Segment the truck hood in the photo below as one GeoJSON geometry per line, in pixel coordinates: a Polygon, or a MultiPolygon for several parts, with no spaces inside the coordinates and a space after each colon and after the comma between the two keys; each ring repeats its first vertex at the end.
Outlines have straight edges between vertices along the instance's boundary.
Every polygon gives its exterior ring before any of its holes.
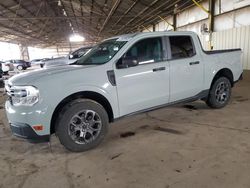
{"type": "MultiPolygon", "coordinates": [[[[80,65],[66,65],[64,66],[50,67],[48,68],[36,70],[24,73],[21,73],[16,75],[12,77],[8,80],[8,84],[13,85],[26,85],[30,84],[36,80],[38,79],[42,79],[44,77],[68,72],[72,72],[76,71],[80,69],[84,69],[95,66],[97,65],[88,65],[84,66],[80,65]]],[[[71,74],[74,75],[74,73],[71,74]]]]}

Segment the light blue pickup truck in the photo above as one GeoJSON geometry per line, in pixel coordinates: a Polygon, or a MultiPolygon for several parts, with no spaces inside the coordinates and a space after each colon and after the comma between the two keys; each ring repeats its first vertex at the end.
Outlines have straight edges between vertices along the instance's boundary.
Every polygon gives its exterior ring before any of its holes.
{"type": "Polygon", "coordinates": [[[114,37],[103,41],[97,45],[73,64],[55,67],[19,74],[8,80],[5,87],[9,97],[5,106],[9,123],[14,135],[35,141],[48,141],[51,134],[56,133],[61,143],[68,149],[72,151],[85,151],[95,147],[103,140],[108,131],[109,123],[123,117],[179,103],[189,102],[200,99],[205,101],[207,105],[213,108],[222,108],[228,103],[231,93],[231,88],[242,77],[241,50],[235,49],[212,51],[204,51],[197,35],[191,32],[152,32],[148,33],[138,33],[114,37]]]}

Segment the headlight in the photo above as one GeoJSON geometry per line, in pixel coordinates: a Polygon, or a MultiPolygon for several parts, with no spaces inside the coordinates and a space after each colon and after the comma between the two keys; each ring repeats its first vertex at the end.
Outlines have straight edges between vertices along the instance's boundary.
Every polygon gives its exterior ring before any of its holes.
{"type": "Polygon", "coordinates": [[[39,90],[33,86],[13,86],[11,87],[6,87],[7,94],[9,95],[11,103],[15,106],[31,106],[38,102],[39,98],[39,90]]]}

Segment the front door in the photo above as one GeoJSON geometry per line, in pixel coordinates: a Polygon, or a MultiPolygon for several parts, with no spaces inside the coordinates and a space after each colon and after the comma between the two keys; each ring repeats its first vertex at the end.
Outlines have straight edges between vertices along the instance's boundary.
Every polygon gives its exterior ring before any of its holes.
{"type": "Polygon", "coordinates": [[[118,65],[122,60],[124,58],[129,58],[137,60],[137,64],[129,67],[121,68],[120,69],[117,65],[115,69],[115,74],[116,78],[118,99],[119,102],[120,116],[143,110],[160,105],[165,104],[169,102],[169,66],[168,61],[164,60],[162,44],[162,37],[151,38],[143,39],[137,42],[133,45],[129,49],[117,63],[118,65]]]}

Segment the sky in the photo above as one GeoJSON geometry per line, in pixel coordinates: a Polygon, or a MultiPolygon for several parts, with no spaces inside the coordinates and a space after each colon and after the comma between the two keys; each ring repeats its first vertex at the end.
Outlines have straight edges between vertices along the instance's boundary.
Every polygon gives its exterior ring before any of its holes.
{"type": "MultiPolygon", "coordinates": [[[[21,56],[19,46],[16,44],[9,43],[5,42],[0,42],[0,61],[4,61],[12,59],[22,59],[21,56]]],[[[29,58],[30,60],[37,59],[58,57],[59,55],[56,49],[44,49],[40,48],[28,47],[29,54],[29,58]]]]}
{"type": "Polygon", "coordinates": [[[20,59],[20,52],[19,47],[18,45],[4,42],[0,42],[0,60],[18,59],[20,59]]]}

